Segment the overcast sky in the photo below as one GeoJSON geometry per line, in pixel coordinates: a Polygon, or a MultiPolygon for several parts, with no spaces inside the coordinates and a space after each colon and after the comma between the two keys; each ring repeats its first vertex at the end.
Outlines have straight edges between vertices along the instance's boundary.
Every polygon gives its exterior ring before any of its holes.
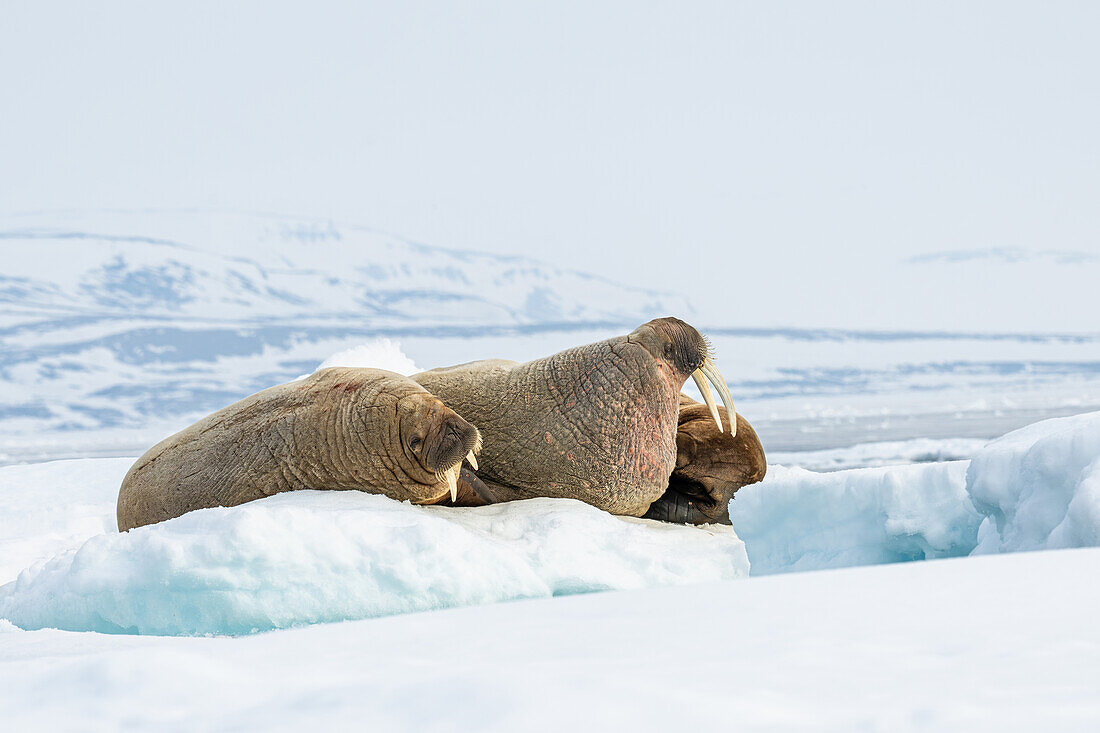
{"type": "Polygon", "coordinates": [[[1095,284],[1100,251],[1100,3],[683,3],[280,3],[64,4],[7,2],[0,14],[0,213],[55,207],[214,207],[325,216],[373,226],[437,245],[529,254],[637,284],[687,292],[707,324],[1098,330],[1095,284]],[[909,263],[914,255],[957,250],[971,253],[909,263]]]}

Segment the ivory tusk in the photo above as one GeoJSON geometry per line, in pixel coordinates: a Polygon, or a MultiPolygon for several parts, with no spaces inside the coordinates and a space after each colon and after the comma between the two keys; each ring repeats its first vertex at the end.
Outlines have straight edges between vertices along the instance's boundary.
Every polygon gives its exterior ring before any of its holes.
{"type": "Polygon", "coordinates": [[[720,414],[714,400],[713,393],[704,376],[700,370],[696,370],[691,375],[703,398],[713,418],[717,424],[719,432],[723,432],[723,427],[720,414]]]}
{"type": "Polygon", "coordinates": [[[478,470],[478,466],[473,450],[467,453],[466,458],[470,465],[475,471],[478,470]]]}
{"type": "Polygon", "coordinates": [[[445,479],[449,489],[452,503],[457,502],[457,476],[461,466],[456,466],[453,470],[448,470],[445,474],[445,479]]]}
{"type": "Polygon", "coordinates": [[[730,433],[731,437],[736,435],[737,416],[734,406],[732,397],[727,384],[724,378],[713,362],[708,357],[704,362],[700,369],[717,390],[725,406],[730,425],[730,433]]]}

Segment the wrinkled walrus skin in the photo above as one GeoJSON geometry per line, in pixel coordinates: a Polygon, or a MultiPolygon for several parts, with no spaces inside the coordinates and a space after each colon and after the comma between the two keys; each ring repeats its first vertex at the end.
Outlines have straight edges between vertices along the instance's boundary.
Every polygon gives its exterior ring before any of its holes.
{"type": "Polygon", "coordinates": [[[729,430],[729,417],[724,407],[717,407],[727,430],[719,431],[712,419],[707,406],[681,394],[679,419],[676,440],[677,446],[676,467],[670,476],[668,490],[647,510],[646,518],[685,524],[730,524],[729,502],[740,487],[761,481],[765,475],[767,467],[764,451],[755,431],[742,415],[738,414],[736,432],[729,430]]]}
{"type": "Polygon", "coordinates": [[[484,440],[476,476],[484,483],[478,490],[489,503],[536,497],[575,498],[614,514],[642,517],[665,492],[676,461],[680,390],[688,377],[709,362],[709,345],[697,330],[676,318],[661,318],[642,325],[630,334],[569,349],[548,357],[520,364],[504,360],[487,360],[422,372],[412,377],[478,427],[484,440]]]}
{"type": "Polygon", "coordinates": [[[358,490],[422,504],[435,503],[450,497],[449,479],[457,479],[463,458],[479,446],[478,430],[421,386],[401,375],[381,370],[339,367],[321,370],[304,379],[266,389],[214,413],[154,446],[131,467],[121,486],[116,509],[120,531],[173,518],[195,509],[235,505],[291,490],[358,490]]]}

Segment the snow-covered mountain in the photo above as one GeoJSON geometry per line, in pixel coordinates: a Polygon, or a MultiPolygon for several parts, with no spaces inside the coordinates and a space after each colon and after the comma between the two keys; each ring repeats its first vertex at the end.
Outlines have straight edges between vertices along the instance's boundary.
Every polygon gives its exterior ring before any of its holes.
{"type": "Polygon", "coordinates": [[[269,215],[197,212],[97,212],[18,215],[0,219],[0,417],[6,433],[136,428],[158,423],[173,426],[265,386],[297,376],[347,342],[380,336],[477,336],[634,325],[656,315],[692,313],[684,297],[626,286],[589,273],[550,266],[533,259],[431,247],[365,228],[322,220],[269,215]]]}
{"type": "Polygon", "coordinates": [[[277,216],[192,212],[101,212],[14,216],[0,224],[5,263],[0,278],[0,311],[7,325],[120,319],[214,324],[331,323],[353,318],[360,327],[374,330],[442,327],[456,325],[522,327],[631,322],[655,313],[691,311],[683,298],[620,284],[591,274],[549,266],[534,259],[432,247],[361,227],[340,225],[331,221],[277,216]]]}

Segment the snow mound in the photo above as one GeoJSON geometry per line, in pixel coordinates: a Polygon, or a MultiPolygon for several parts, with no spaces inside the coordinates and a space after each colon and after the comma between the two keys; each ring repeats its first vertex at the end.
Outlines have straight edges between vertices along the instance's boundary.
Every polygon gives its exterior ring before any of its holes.
{"type": "Polygon", "coordinates": [[[317,370],[338,366],[345,367],[363,367],[387,370],[407,376],[421,371],[409,357],[402,351],[399,343],[386,338],[380,338],[336,353],[327,358],[318,366],[317,370]]]}
{"type": "Polygon", "coordinates": [[[15,578],[22,569],[79,545],[92,535],[117,532],[115,509],[119,486],[125,473],[133,462],[133,458],[81,459],[0,468],[0,585],[15,578]]]}
{"type": "Polygon", "coordinates": [[[1100,411],[1064,418],[1046,420],[1010,433],[991,443],[973,458],[966,479],[966,487],[976,507],[983,515],[976,554],[1100,545],[1100,411]]]}
{"type": "Polygon", "coordinates": [[[741,578],[749,574],[745,546],[728,527],[695,528],[613,516],[577,501],[542,499],[469,509],[418,507],[359,492],[291,492],[237,507],[201,510],[170,521],[120,534],[99,534],[78,548],[22,571],[17,580],[0,588],[0,616],[25,629],[52,627],[68,630],[166,635],[237,634],[303,625],[527,598],[741,578]]]}
{"type": "Polygon", "coordinates": [[[753,575],[875,564],[967,555],[975,545],[981,516],[971,504],[965,489],[966,462],[958,461],[817,473],[798,468],[770,466],[763,482],[741,488],[730,504],[730,515],[736,531],[746,545],[753,575]]]}

